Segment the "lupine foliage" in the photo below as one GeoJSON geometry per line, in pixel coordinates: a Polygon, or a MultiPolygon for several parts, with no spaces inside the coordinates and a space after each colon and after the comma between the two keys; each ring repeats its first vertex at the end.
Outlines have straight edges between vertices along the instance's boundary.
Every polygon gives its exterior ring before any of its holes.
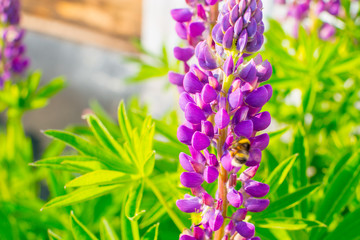
{"type": "MultiPolygon", "coordinates": [[[[195,152],[179,142],[177,133],[181,110],[168,113],[161,119],[152,119],[149,115],[147,109],[136,100],[120,104],[116,122],[95,101],[83,116],[87,126],[70,126],[64,130],[48,130],[43,133],[54,139],[38,161],[34,162],[31,140],[26,136],[20,120],[25,112],[45,106],[49,98],[65,85],[60,78],[39,89],[40,74],[34,71],[26,80],[11,78],[0,92],[0,109],[6,117],[7,124],[1,127],[0,142],[0,239],[178,239],[180,235],[192,235],[187,228],[200,232],[198,224],[202,221],[198,213],[187,214],[180,211],[176,205],[176,200],[192,193],[180,183],[180,176],[183,169],[179,162],[179,156],[191,155],[195,152]]],[[[322,20],[314,19],[316,28],[310,29],[299,25],[297,38],[285,32],[279,22],[270,19],[264,33],[265,39],[261,54],[272,66],[272,76],[262,85],[271,84],[273,91],[271,99],[263,106],[261,111],[271,113],[272,123],[266,131],[270,140],[268,147],[262,153],[261,162],[252,180],[267,184],[270,188],[266,197],[271,203],[264,211],[247,215],[244,221],[255,225],[255,235],[263,239],[359,239],[360,184],[359,127],[360,51],[359,12],[350,9],[354,1],[343,0],[336,18],[343,23],[330,39],[318,38],[322,20]]],[[[216,57],[214,62],[193,60],[173,64],[165,49],[158,61],[138,62],[144,67],[134,79],[138,81],[173,71],[182,74],[201,71],[212,79],[206,67],[219,66],[231,76],[229,54],[234,55],[238,41],[233,41],[234,46],[226,45],[224,53],[216,57]],[[199,64],[199,68],[193,67],[192,63],[199,64]]],[[[215,1],[199,1],[203,6],[193,6],[189,0],[191,16],[200,9],[200,18],[182,19],[175,32],[185,40],[181,48],[195,47],[211,34],[207,29],[216,24],[207,25],[202,9],[208,14],[215,1]]],[[[217,45],[212,45],[208,48],[203,44],[198,46],[197,59],[208,60],[223,50],[217,45]],[[201,54],[209,49],[212,54],[202,55],[210,58],[204,59],[201,54]]],[[[216,199],[217,180],[212,184],[202,183],[203,188],[216,199]]],[[[214,113],[215,131],[224,121],[224,114],[217,118],[214,113]]],[[[259,58],[254,56],[243,56],[244,65],[259,58]]],[[[201,150],[208,157],[217,153],[215,148],[209,146],[208,153],[201,150]]],[[[193,148],[193,133],[191,139],[183,140],[193,148]]],[[[201,173],[201,183],[211,175],[201,173]]],[[[235,211],[235,207],[229,207],[229,217],[235,211]]],[[[227,14],[220,9],[220,20],[227,14]]],[[[210,162],[203,165],[208,168],[216,163],[210,162]]],[[[189,93],[198,102],[197,93],[189,93]]],[[[223,39],[217,38],[217,44],[224,44],[223,39]]],[[[239,180],[234,189],[239,190],[241,185],[239,180]]],[[[225,30],[234,27],[230,23],[225,30]]]]}

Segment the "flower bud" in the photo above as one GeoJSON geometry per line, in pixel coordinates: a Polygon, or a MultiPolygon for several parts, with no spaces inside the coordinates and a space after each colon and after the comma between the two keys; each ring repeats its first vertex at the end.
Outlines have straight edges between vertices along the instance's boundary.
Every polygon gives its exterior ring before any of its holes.
{"type": "Polygon", "coordinates": [[[250,238],[254,236],[255,232],[255,227],[252,223],[241,221],[235,225],[236,230],[239,234],[245,238],[250,238]]]}
{"type": "Polygon", "coordinates": [[[245,203],[245,206],[248,211],[253,212],[260,212],[266,209],[270,203],[271,202],[267,199],[250,198],[249,197],[245,203]]]}
{"type": "Polygon", "coordinates": [[[200,151],[206,148],[210,145],[210,140],[208,136],[203,133],[197,131],[193,134],[191,144],[194,149],[200,151]]]}
{"type": "Polygon", "coordinates": [[[197,197],[193,197],[187,194],[186,194],[184,199],[177,200],[176,203],[177,207],[182,211],[187,213],[198,212],[200,211],[202,205],[201,204],[201,199],[200,199],[197,197]]]}
{"type": "Polygon", "coordinates": [[[189,103],[186,105],[185,112],[185,116],[186,120],[190,122],[190,123],[197,124],[201,123],[201,121],[206,120],[205,114],[204,113],[198,106],[193,103],[189,103]]]}
{"type": "Polygon", "coordinates": [[[194,49],[191,47],[179,48],[181,47],[175,47],[174,50],[174,55],[178,60],[186,62],[187,61],[194,55],[194,49]]]}
{"type": "Polygon", "coordinates": [[[227,199],[231,205],[237,208],[238,208],[242,205],[243,201],[243,197],[242,194],[233,188],[230,188],[227,194],[227,199]]]}
{"type": "Polygon", "coordinates": [[[186,92],[192,93],[201,92],[202,88],[203,88],[203,84],[199,81],[199,79],[194,73],[190,72],[189,72],[185,74],[183,82],[183,86],[186,92]]]}
{"type": "Polygon", "coordinates": [[[265,87],[263,86],[261,87],[260,87],[251,92],[245,99],[245,103],[252,107],[261,107],[267,102],[268,98],[268,93],[265,87]]]}
{"type": "Polygon", "coordinates": [[[193,14],[192,13],[188,8],[182,8],[180,9],[172,9],[171,12],[170,12],[173,19],[178,22],[187,22],[191,20],[193,14]]]}
{"type": "Polygon", "coordinates": [[[259,182],[252,180],[247,180],[244,185],[244,189],[246,193],[253,197],[262,197],[266,196],[270,189],[268,185],[264,183],[259,182]]]}
{"type": "Polygon", "coordinates": [[[265,134],[262,134],[250,139],[251,143],[251,148],[259,148],[257,149],[263,150],[268,146],[269,142],[269,135],[267,133],[263,133],[265,134]]]}
{"type": "Polygon", "coordinates": [[[266,112],[259,113],[255,115],[255,116],[251,118],[252,123],[253,121],[254,130],[257,131],[261,131],[265,129],[270,125],[271,121],[271,117],[269,112],[265,111],[266,112]]]}
{"type": "Polygon", "coordinates": [[[193,172],[183,172],[180,176],[180,181],[182,185],[188,188],[192,188],[200,186],[203,182],[204,180],[201,174],[193,172]]]}
{"type": "Polygon", "coordinates": [[[234,133],[239,137],[243,137],[250,138],[253,132],[253,122],[250,120],[244,120],[246,121],[242,121],[236,125],[234,129],[234,133]]]}
{"type": "Polygon", "coordinates": [[[217,96],[217,93],[213,87],[208,84],[206,84],[203,88],[201,92],[201,94],[202,100],[206,103],[210,103],[215,100],[216,100],[217,96]]]}
{"type": "Polygon", "coordinates": [[[186,154],[182,152],[181,152],[179,156],[180,165],[187,171],[189,172],[193,172],[194,170],[190,162],[191,161],[193,161],[193,159],[189,156],[186,154]]]}
{"type": "Polygon", "coordinates": [[[228,124],[229,124],[230,120],[229,116],[227,112],[224,108],[222,108],[216,113],[215,118],[215,123],[218,128],[221,129],[225,128],[228,124]]]}
{"type": "Polygon", "coordinates": [[[194,130],[193,130],[189,128],[184,125],[182,125],[178,128],[177,133],[177,137],[180,142],[185,144],[187,145],[191,145],[191,141],[194,134],[194,130]]]}
{"type": "Polygon", "coordinates": [[[219,173],[216,167],[212,166],[207,166],[204,171],[204,178],[207,183],[211,183],[215,181],[215,179],[216,181],[219,175],[219,173]]]}

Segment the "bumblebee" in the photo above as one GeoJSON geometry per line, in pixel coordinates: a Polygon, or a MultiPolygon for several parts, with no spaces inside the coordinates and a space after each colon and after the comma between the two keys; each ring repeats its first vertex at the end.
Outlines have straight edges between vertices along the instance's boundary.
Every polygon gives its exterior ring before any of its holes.
{"type": "Polygon", "coordinates": [[[246,137],[242,137],[237,139],[232,143],[232,145],[229,151],[232,158],[232,165],[236,167],[240,167],[247,162],[247,161],[249,157],[250,143],[249,139],[245,138],[246,137]]]}

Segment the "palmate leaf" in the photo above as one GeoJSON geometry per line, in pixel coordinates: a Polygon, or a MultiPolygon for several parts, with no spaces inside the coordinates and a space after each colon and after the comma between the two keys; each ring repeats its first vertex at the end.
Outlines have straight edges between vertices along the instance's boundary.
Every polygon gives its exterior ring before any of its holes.
{"type": "Polygon", "coordinates": [[[134,181],[136,179],[135,178],[128,174],[116,171],[108,170],[98,170],[86,174],[72,180],[65,185],[67,187],[80,187],[96,185],[105,185],[122,184],[126,184],[134,181]]]}
{"type": "Polygon", "coordinates": [[[103,164],[109,167],[123,172],[130,173],[137,173],[137,169],[132,165],[125,162],[110,152],[109,152],[104,149],[92,144],[88,141],[78,136],[68,132],[56,130],[48,130],[44,133],[49,136],[57,139],[64,142],[80,152],[86,155],[98,158],[103,164]]]}
{"type": "Polygon", "coordinates": [[[97,238],[81,223],[76,217],[73,212],[72,210],[70,216],[71,225],[73,236],[75,240],[97,240],[97,238]]]}
{"type": "Polygon", "coordinates": [[[318,221],[314,220],[301,219],[293,218],[281,217],[278,217],[274,218],[265,218],[260,220],[256,220],[256,226],[262,228],[278,229],[295,230],[299,230],[312,228],[319,227],[326,227],[326,225],[318,221]]]}
{"type": "Polygon", "coordinates": [[[275,193],[276,191],[282,183],[283,183],[294,164],[294,163],[297,158],[298,154],[295,154],[284,160],[271,172],[270,176],[266,179],[265,183],[266,183],[270,186],[270,193],[275,193]]]}
{"type": "Polygon", "coordinates": [[[105,218],[103,218],[101,219],[100,228],[100,236],[101,240],[119,240],[119,239],[115,232],[109,223],[105,218]]]}
{"type": "MultiPolygon", "coordinates": [[[[352,156],[345,164],[345,166],[337,174],[329,185],[326,192],[325,191],[323,200],[318,203],[319,205],[316,212],[316,216],[317,220],[324,222],[326,224],[330,224],[335,214],[338,214],[348,203],[353,197],[355,193],[355,189],[358,185],[360,180],[360,163],[359,150],[352,155],[352,156]]],[[[312,239],[320,239],[324,233],[324,231],[317,231],[313,230],[311,234],[312,239]]]]}
{"type": "Polygon", "coordinates": [[[83,187],[76,190],[66,195],[57,197],[51,200],[43,206],[41,210],[54,207],[59,207],[68,206],[77,203],[95,198],[106,194],[110,192],[120,188],[124,189],[124,191],[128,188],[127,184],[119,184],[115,185],[96,187],[83,187]]]}
{"type": "Polygon", "coordinates": [[[158,239],[159,223],[156,224],[149,228],[141,238],[141,240],[156,240],[158,239]]]}
{"type": "Polygon", "coordinates": [[[283,196],[278,199],[270,204],[268,208],[262,212],[258,214],[254,215],[254,218],[260,218],[266,215],[267,215],[285,210],[290,208],[298,204],[299,203],[311,194],[313,193],[319,188],[320,184],[314,184],[301,188],[294,192],[283,196]]]}

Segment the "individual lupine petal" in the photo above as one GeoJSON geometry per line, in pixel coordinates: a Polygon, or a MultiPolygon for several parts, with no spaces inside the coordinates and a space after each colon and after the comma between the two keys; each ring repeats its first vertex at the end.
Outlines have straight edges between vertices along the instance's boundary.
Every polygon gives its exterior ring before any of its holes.
{"type": "Polygon", "coordinates": [[[185,116],[186,120],[193,124],[199,124],[202,122],[200,121],[206,120],[205,114],[204,113],[198,106],[193,103],[189,103],[186,105],[185,112],[185,116]]]}
{"type": "Polygon", "coordinates": [[[241,221],[235,225],[235,227],[237,232],[242,236],[246,238],[250,238],[254,236],[255,232],[255,227],[252,223],[241,221]]]}
{"type": "Polygon", "coordinates": [[[229,172],[234,168],[231,163],[232,159],[229,153],[228,152],[222,156],[221,159],[221,163],[225,170],[229,172]]]}
{"type": "Polygon", "coordinates": [[[219,173],[216,167],[212,166],[207,166],[204,171],[203,176],[204,176],[204,180],[208,183],[212,183],[213,182],[218,178],[219,174],[219,173]]]}
{"type": "Polygon", "coordinates": [[[227,199],[231,205],[237,208],[238,208],[242,205],[243,201],[243,197],[241,193],[233,188],[230,188],[227,194],[227,199]]]}
{"type": "Polygon", "coordinates": [[[191,146],[189,146],[189,150],[193,159],[195,159],[195,160],[204,164],[205,164],[206,160],[206,159],[202,153],[200,151],[196,150],[191,146]]]}
{"type": "Polygon", "coordinates": [[[190,102],[195,104],[195,102],[191,96],[186,92],[182,92],[179,97],[179,105],[182,111],[185,111],[186,105],[190,102]]]}
{"type": "Polygon", "coordinates": [[[187,235],[181,235],[179,239],[180,240],[197,240],[195,237],[187,235]]]}
{"type": "Polygon", "coordinates": [[[246,51],[249,53],[253,53],[259,51],[262,46],[264,42],[264,38],[263,34],[259,33],[259,31],[258,31],[253,38],[253,40],[247,43],[246,47],[246,51]]]}
{"type": "Polygon", "coordinates": [[[246,218],[247,212],[246,208],[242,208],[238,209],[234,212],[232,216],[232,220],[235,222],[243,221],[246,218]]]}
{"type": "Polygon", "coordinates": [[[267,185],[267,184],[252,180],[249,180],[245,182],[243,187],[244,187],[245,192],[249,194],[250,196],[254,197],[258,197],[258,198],[266,196],[269,191],[269,185],[267,185]]]}
{"type": "Polygon", "coordinates": [[[248,41],[248,34],[246,30],[243,30],[240,34],[237,44],[237,49],[239,52],[243,52],[248,41]]]}
{"type": "Polygon", "coordinates": [[[202,122],[202,132],[208,136],[209,138],[213,138],[214,136],[214,128],[211,122],[209,121],[206,121],[202,122]]]}
{"type": "Polygon", "coordinates": [[[232,119],[232,124],[235,125],[239,123],[240,121],[244,121],[246,118],[248,114],[249,108],[248,106],[243,106],[239,108],[235,113],[232,119]]]}
{"type": "Polygon", "coordinates": [[[203,182],[204,180],[202,175],[198,173],[192,172],[183,172],[180,176],[180,181],[182,185],[188,188],[192,188],[200,186],[203,182]]]}
{"type": "Polygon", "coordinates": [[[210,5],[212,5],[216,4],[218,0],[205,0],[206,3],[210,5]]]}
{"type": "MultiPolygon", "coordinates": [[[[229,134],[228,132],[228,135],[225,141],[225,145],[227,145],[223,147],[225,148],[229,148],[227,147],[231,146],[234,141],[234,137],[233,134],[229,134]]],[[[230,130],[230,129],[231,128],[227,129],[230,130]]]]}
{"type": "Polygon", "coordinates": [[[213,29],[212,32],[212,36],[214,41],[219,44],[222,44],[222,42],[224,35],[222,31],[221,26],[220,24],[216,24],[213,29]]]}
{"type": "Polygon", "coordinates": [[[175,30],[178,36],[182,39],[186,40],[187,38],[187,31],[186,26],[182,23],[177,22],[175,26],[175,30]]]}
{"type": "MultiPolygon", "coordinates": [[[[190,163],[194,171],[197,173],[203,174],[205,168],[204,164],[203,164],[192,159],[191,158],[190,163]]],[[[192,170],[191,172],[193,172],[192,170]]]]}
{"type": "Polygon", "coordinates": [[[181,61],[187,62],[194,54],[194,48],[192,47],[187,47],[183,48],[179,47],[175,47],[174,50],[174,54],[175,58],[181,61]]]}
{"type": "Polygon", "coordinates": [[[255,36],[257,29],[257,23],[255,19],[256,18],[251,18],[251,20],[246,29],[248,34],[249,39],[250,38],[253,38],[255,36]]]}
{"type": "Polygon", "coordinates": [[[257,131],[261,131],[265,129],[270,125],[271,121],[271,117],[269,112],[265,111],[257,114],[253,117],[251,119],[252,123],[253,121],[254,130],[257,131]]]}
{"type": "Polygon", "coordinates": [[[208,206],[213,206],[214,204],[214,200],[212,196],[206,192],[202,192],[201,194],[203,203],[208,206]]]}
{"type": "Polygon", "coordinates": [[[224,63],[224,64],[223,68],[226,75],[227,76],[231,75],[233,73],[234,69],[234,62],[232,56],[233,55],[229,55],[229,56],[224,63]]]}
{"type": "Polygon", "coordinates": [[[213,87],[208,84],[204,84],[206,85],[204,86],[201,92],[201,96],[202,100],[206,103],[210,103],[215,100],[216,100],[217,96],[217,93],[213,87]]]}
{"type": "Polygon", "coordinates": [[[194,134],[194,130],[187,127],[184,125],[182,125],[178,128],[177,133],[177,137],[180,142],[185,144],[187,145],[191,145],[192,138],[194,134]]]}
{"type": "Polygon", "coordinates": [[[324,23],[321,27],[319,31],[319,38],[323,40],[328,40],[332,37],[333,37],[336,31],[335,27],[327,23],[324,23]]]}
{"type": "Polygon", "coordinates": [[[251,197],[246,200],[245,205],[246,209],[251,212],[260,212],[266,209],[270,203],[271,202],[267,199],[263,199],[253,198],[251,197]]]}
{"type": "Polygon", "coordinates": [[[229,27],[226,31],[224,35],[222,43],[224,48],[227,49],[231,49],[233,44],[234,29],[233,27],[229,27]]]}
{"type": "Polygon", "coordinates": [[[261,240],[261,238],[259,237],[254,237],[252,238],[248,239],[250,240],[261,240]]]}
{"type": "Polygon", "coordinates": [[[256,75],[257,73],[256,66],[253,60],[252,60],[242,69],[241,70],[239,74],[240,78],[245,81],[251,83],[255,80],[256,80],[256,75]]]}
{"type": "Polygon", "coordinates": [[[206,12],[202,4],[198,4],[197,7],[197,13],[200,18],[206,21],[207,19],[206,12]]]}
{"type": "Polygon", "coordinates": [[[263,150],[268,146],[269,142],[269,135],[266,133],[259,135],[251,139],[250,138],[251,144],[251,148],[257,148],[261,150],[263,150]]]}
{"type": "Polygon", "coordinates": [[[250,8],[247,8],[243,16],[244,24],[244,25],[248,26],[246,25],[249,24],[251,20],[251,17],[252,13],[250,8]]]}
{"type": "Polygon", "coordinates": [[[221,24],[222,31],[225,32],[231,27],[230,19],[230,15],[231,14],[227,13],[222,17],[220,24],[221,24]]]}
{"type": "Polygon", "coordinates": [[[227,226],[226,224],[225,231],[225,236],[228,235],[232,236],[233,235],[235,230],[233,229],[235,228],[234,224],[232,220],[230,220],[228,224],[227,226]]]}
{"type": "Polygon", "coordinates": [[[267,84],[263,86],[267,89],[268,93],[268,97],[267,101],[269,101],[271,99],[273,92],[272,86],[269,84],[267,84]]]}
{"type": "Polygon", "coordinates": [[[242,16],[243,15],[245,11],[247,6],[246,5],[247,1],[240,1],[239,4],[239,14],[242,16]]]}
{"type": "Polygon", "coordinates": [[[211,76],[208,78],[209,84],[212,88],[216,90],[220,90],[220,86],[218,81],[215,77],[211,76]]]}
{"type": "Polygon", "coordinates": [[[258,82],[262,82],[266,81],[271,77],[272,73],[272,67],[270,63],[266,60],[265,61],[261,63],[262,64],[256,66],[257,73],[256,74],[258,77],[258,82]]]}
{"type": "Polygon", "coordinates": [[[210,145],[210,140],[208,136],[203,133],[197,131],[193,134],[191,143],[194,149],[200,151],[206,148],[210,145]]]}
{"type": "Polygon", "coordinates": [[[239,137],[243,137],[250,138],[251,135],[253,131],[253,122],[250,120],[246,120],[238,123],[234,128],[234,133],[239,137]]]}
{"type": "Polygon", "coordinates": [[[250,8],[253,13],[256,9],[257,7],[257,0],[250,0],[249,8],[250,8]]]}
{"type": "Polygon", "coordinates": [[[219,230],[223,223],[223,219],[224,220],[222,215],[220,211],[218,210],[216,210],[214,214],[210,217],[209,222],[210,227],[212,231],[216,231],[219,230]]]}
{"type": "Polygon", "coordinates": [[[243,18],[241,17],[240,16],[236,22],[235,21],[234,28],[234,34],[236,37],[237,38],[239,36],[243,29],[243,18]]]}
{"type": "Polygon", "coordinates": [[[240,174],[240,181],[244,182],[254,177],[259,167],[259,165],[255,165],[257,166],[253,166],[248,168],[240,174]]]}
{"type": "Polygon", "coordinates": [[[189,33],[191,37],[196,37],[201,36],[205,29],[204,23],[202,22],[192,22],[191,24],[190,22],[189,29],[189,33]]]}
{"type": "Polygon", "coordinates": [[[194,170],[190,162],[193,161],[194,161],[190,156],[182,152],[179,154],[179,158],[180,164],[186,171],[193,172],[194,170]]]}
{"type": "Polygon", "coordinates": [[[221,129],[225,128],[229,123],[230,122],[230,118],[227,112],[224,108],[222,108],[216,113],[215,118],[215,123],[218,128],[221,129]]]}
{"type": "Polygon", "coordinates": [[[229,103],[231,108],[234,109],[238,108],[242,102],[243,95],[239,87],[238,89],[237,89],[233,92],[229,94],[229,103]]]}
{"type": "Polygon", "coordinates": [[[194,226],[193,229],[193,234],[196,239],[203,239],[204,237],[204,230],[201,228],[197,226],[194,226]]]}
{"type": "Polygon", "coordinates": [[[268,98],[268,93],[265,87],[263,86],[262,86],[252,91],[247,97],[246,95],[245,102],[246,104],[252,107],[261,107],[267,102],[268,98]]]}
{"type": "Polygon", "coordinates": [[[255,12],[254,15],[255,16],[253,16],[257,23],[260,23],[262,21],[263,17],[262,11],[258,8],[255,12]]]}
{"type": "Polygon", "coordinates": [[[263,34],[265,30],[265,27],[263,22],[261,21],[257,26],[257,31],[259,34],[263,34]]]}
{"type": "Polygon", "coordinates": [[[230,13],[230,21],[233,26],[238,19],[240,15],[239,12],[239,6],[237,3],[232,9],[230,13]]]}
{"type": "Polygon", "coordinates": [[[201,203],[201,199],[200,199],[197,197],[193,197],[187,194],[186,194],[184,199],[177,200],[176,203],[177,207],[182,211],[188,213],[199,212],[201,208],[202,204],[201,203]]]}
{"type": "Polygon", "coordinates": [[[207,82],[208,80],[208,76],[201,70],[200,69],[196,64],[193,64],[191,67],[191,72],[193,72],[198,78],[201,82],[207,82]]]}
{"type": "Polygon", "coordinates": [[[236,4],[236,0],[228,0],[227,4],[228,2],[228,8],[231,9],[235,7],[237,3],[236,4]]]}
{"type": "Polygon", "coordinates": [[[192,72],[188,72],[187,74],[186,72],[183,82],[183,86],[186,91],[190,93],[202,92],[201,91],[203,87],[203,84],[199,81],[198,77],[193,73],[192,72]]]}
{"type": "Polygon", "coordinates": [[[249,167],[258,165],[261,161],[262,154],[260,149],[253,149],[253,146],[249,153],[249,157],[245,164],[247,165],[245,166],[249,166],[249,167]]]}
{"type": "Polygon", "coordinates": [[[193,14],[192,13],[189,8],[182,8],[180,9],[172,9],[171,12],[170,12],[173,19],[178,22],[187,22],[191,20],[193,14]]]}
{"type": "Polygon", "coordinates": [[[169,82],[176,85],[181,86],[183,85],[183,82],[184,76],[185,75],[181,74],[171,71],[169,71],[168,76],[169,82]]]}

